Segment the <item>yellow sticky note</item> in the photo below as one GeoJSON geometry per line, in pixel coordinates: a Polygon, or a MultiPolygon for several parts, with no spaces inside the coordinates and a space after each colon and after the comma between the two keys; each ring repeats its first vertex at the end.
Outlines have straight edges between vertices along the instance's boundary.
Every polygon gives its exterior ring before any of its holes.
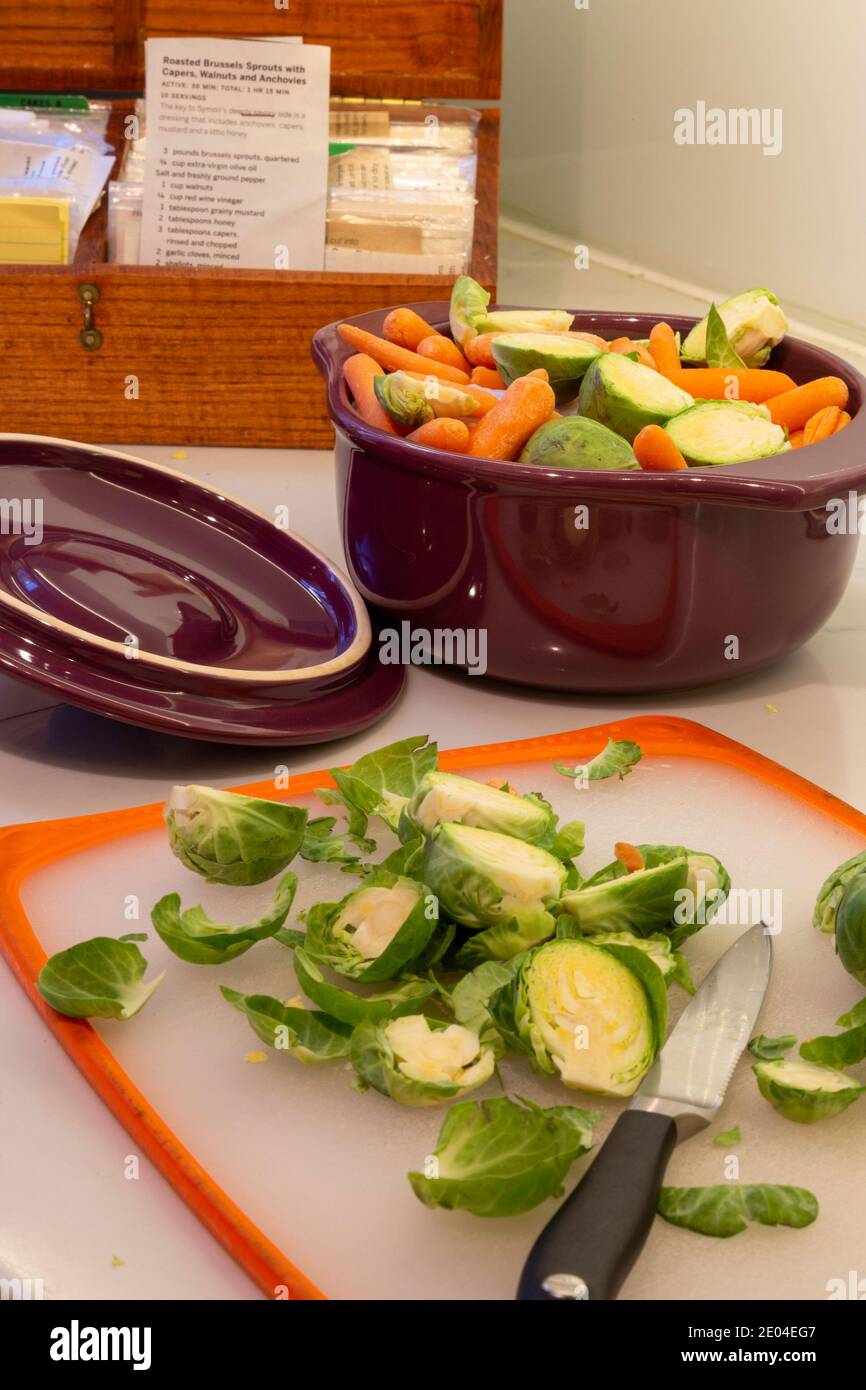
{"type": "Polygon", "coordinates": [[[69,201],[64,198],[17,196],[0,196],[0,264],[67,264],[69,257],[69,201]]]}

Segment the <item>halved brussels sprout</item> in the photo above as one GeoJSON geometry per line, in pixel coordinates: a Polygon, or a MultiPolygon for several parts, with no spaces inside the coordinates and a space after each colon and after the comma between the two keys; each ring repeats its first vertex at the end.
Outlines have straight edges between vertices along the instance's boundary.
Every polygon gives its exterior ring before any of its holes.
{"type": "Polygon", "coordinates": [[[525,935],[524,950],[533,933],[538,940],[551,935],[555,924],[549,910],[559,898],[567,876],[565,865],[548,851],[508,835],[467,825],[444,823],[435,828],[427,842],[424,861],[424,879],[451,917],[457,922],[474,930],[514,926],[525,935]]]}
{"type": "Polygon", "coordinates": [[[301,847],[307,819],[306,809],[199,785],[174,786],[164,811],[172,852],[188,867],[209,881],[233,885],[251,885],[266,881],[285,869],[301,847]]]}
{"type": "Polygon", "coordinates": [[[819,891],[813,916],[813,926],[827,934],[835,931],[837,910],[847,884],[854,878],[860,875],[866,875],[866,850],[844,861],[826,878],[819,891]]]}
{"type": "Polygon", "coordinates": [[[664,425],[673,417],[694,405],[694,398],[656,371],[631,360],[623,354],[610,352],[596,358],[587,371],[580,388],[579,415],[598,421],[632,443],[641,429],[650,424],[664,425]]]}
{"type": "MultiPolygon", "coordinates": [[[[638,936],[626,931],[596,933],[591,938],[592,944],[600,946],[610,945],[631,947],[642,951],[657,965],[667,984],[677,983],[691,995],[695,992],[688,961],[680,952],[674,950],[669,935],[657,934],[647,937],[638,936]]],[[[579,929],[573,919],[563,918],[575,931],[579,929]]],[[[557,926],[557,936],[571,937],[570,931],[566,930],[561,933],[557,926]]]]}
{"type": "Polygon", "coordinates": [[[487,311],[491,296],[473,278],[463,275],[456,280],[452,290],[450,309],[450,325],[454,340],[461,348],[478,335],[495,332],[513,332],[566,333],[571,327],[575,317],[563,310],[539,310],[487,311]]]}
{"type": "MultiPolygon", "coordinates": [[[[761,367],[766,363],[773,347],[781,341],[787,331],[788,323],[775,295],[766,288],[757,288],[736,295],[719,305],[717,311],[727,331],[729,343],[746,367],[761,367]]],[[[690,331],[682,345],[681,356],[684,362],[699,364],[706,362],[708,316],[690,331]]]]}
{"type": "Polygon", "coordinates": [[[744,401],[726,401],[713,400],[699,402],[669,421],[664,427],[690,466],[718,466],[774,456],[791,448],[785,428],[772,422],[763,408],[744,401]]]}
{"type": "Polygon", "coordinates": [[[477,1034],[457,1024],[447,1024],[416,1013],[384,1023],[364,1022],[356,1028],[352,1038],[350,1057],[357,1074],[360,1089],[372,1088],[402,1104],[418,1107],[425,1107],[444,1103],[455,1096],[484,1084],[494,1072],[495,1056],[492,1048],[483,1046],[477,1034]]]}
{"type": "Polygon", "coordinates": [[[504,833],[529,843],[552,842],[556,833],[556,817],[549,805],[541,798],[520,795],[471,779],[444,772],[433,771],[423,777],[410,800],[405,813],[406,819],[416,832],[428,836],[442,823],[449,822],[504,833]]]}
{"type": "Polygon", "coordinates": [[[802,1123],[811,1123],[838,1114],[858,1099],[866,1087],[858,1084],[843,1071],[798,1058],[783,1058],[778,1060],[760,1061],[752,1066],[761,1094],[788,1119],[802,1123]]]}
{"type": "Polygon", "coordinates": [[[594,878],[580,888],[563,894],[561,905],[577,922],[581,931],[587,934],[627,931],[642,936],[649,936],[667,927],[673,919],[677,908],[677,895],[687,886],[688,866],[686,856],[671,861],[598,881],[594,878]]]}
{"type": "Polygon", "coordinates": [[[511,332],[502,334],[493,339],[491,346],[494,359],[501,374],[507,385],[539,368],[546,368],[558,405],[571,400],[577,395],[582,380],[589,366],[601,354],[601,349],[582,339],[576,339],[565,334],[533,332],[511,332]]]}
{"type": "Polygon", "coordinates": [[[845,886],[836,911],[836,948],[839,959],[846,971],[861,983],[866,984],[866,875],[860,874],[850,879],[845,886]]]}
{"type": "Polygon", "coordinates": [[[486,315],[491,296],[483,287],[470,276],[463,275],[457,278],[453,286],[450,304],[450,326],[454,340],[461,348],[479,334],[478,325],[486,315]]]}
{"type": "Polygon", "coordinates": [[[527,1055],[538,1072],[560,1076],[566,1086],[612,1096],[631,1096],[656,1057],[664,1039],[667,1016],[667,998],[664,977],[656,964],[643,952],[631,946],[596,946],[587,940],[559,939],[541,945],[526,956],[514,980],[497,992],[490,1001],[490,1013],[507,1043],[527,1055]]]}
{"type": "Polygon", "coordinates": [[[414,429],[435,418],[442,417],[458,418],[478,415],[481,407],[473,396],[434,377],[429,385],[400,370],[389,375],[378,376],[374,380],[375,392],[380,404],[396,423],[408,429],[414,429]]]}
{"type": "Polygon", "coordinates": [[[603,470],[638,470],[640,466],[629,444],[611,430],[594,420],[574,415],[548,421],[538,428],[524,447],[518,462],[548,468],[603,470]]]}
{"type": "Polygon", "coordinates": [[[373,982],[395,978],[419,957],[430,940],[438,924],[438,907],[435,897],[418,881],[377,869],[361,885],[338,903],[321,903],[311,908],[306,915],[307,930],[302,947],[313,960],[348,978],[373,982]]]}
{"type": "MultiPolygon", "coordinates": [[[[649,870],[686,858],[687,870],[685,883],[675,896],[671,917],[667,923],[657,922],[655,929],[663,929],[675,948],[709,922],[725,900],[730,889],[730,876],[722,863],[714,855],[688,849],[682,845],[640,844],[635,847],[643,859],[645,869],[649,870]]],[[[629,872],[621,861],[614,860],[587,880],[583,887],[588,888],[625,877],[629,872]]]]}

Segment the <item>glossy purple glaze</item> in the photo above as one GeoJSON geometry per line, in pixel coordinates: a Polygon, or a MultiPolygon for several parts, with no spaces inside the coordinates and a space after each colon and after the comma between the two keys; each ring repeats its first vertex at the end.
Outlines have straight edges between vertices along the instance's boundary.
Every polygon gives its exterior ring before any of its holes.
{"type": "Polygon", "coordinates": [[[22,632],[0,612],[0,670],[51,692],[65,702],[109,718],[157,732],[206,741],[242,745],[279,746],[316,744],[335,740],[364,729],[382,718],[397,702],[407,677],[404,666],[381,664],[376,657],[377,642],[354,672],[354,679],[344,687],[309,696],[304,702],[288,702],[281,692],[277,697],[226,690],[216,694],[189,688],[173,688],[163,679],[149,677],[140,663],[130,662],[114,670],[97,658],[73,651],[52,633],[31,636],[22,632]]]}
{"type": "MultiPolygon", "coordinates": [[[[840,358],[792,338],[783,342],[770,363],[799,381],[822,375],[839,375],[849,383],[852,425],[825,443],[753,463],[665,474],[549,469],[458,457],[392,438],[362,423],[350,405],[340,368],[350,350],[332,325],[316,334],[312,353],[328,383],[329,408],[336,427],[336,453],[344,545],[350,576],[366,599],[394,626],[405,620],[420,628],[487,628],[487,675],[521,684],[580,692],[636,693],[679,689],[743,675],[794,650],[822,626],[843,594],[856,554],[858,535],[828,535],[824,510],[830,499],[866,490],[866,381],[840,358]],[[739,660],[726,657],[727,637],[739,638],[739,660]],[[580,506],[588,507],[588,527],[577,528],[580,506]]],[[[686,333],[696,320],[667,315],[579,312],[573,327],[605,336],[645,337],[659,317],[686,333]]],[[[436,327],[447,329],[447,304],[428,303],[411,306],[436,327]]],[[[380,333],[386,310],[350,320],[380,333]]]]}
{"type": "MultiPolygon", "coordinates": [[[[43,511],[43,538],[35,545],[22,535],[0,534],[0,588],[36,610],[17,617],[23,631],[45,635],[56,620],[118,644],[134,633],[142,652],[228,672],[281,672],[316,667],[342,655],[358,635],[358,620],[349,592],[337,573],[302,542],[260,516],[189,479],[119,455],[61,443],[0,438],[0,495],[8,499],[40,499],[43,511]]],[[[311,691],[343,685],[352,670],[341,670],[285,685],[285,699],[308,699],[311,691]]],[[[117,670],[129,665],[123,653],[102,649],[101,663],[117,670]]],[[[212,689],[220,677],[192,674],[191,680],[212,689]]]]}

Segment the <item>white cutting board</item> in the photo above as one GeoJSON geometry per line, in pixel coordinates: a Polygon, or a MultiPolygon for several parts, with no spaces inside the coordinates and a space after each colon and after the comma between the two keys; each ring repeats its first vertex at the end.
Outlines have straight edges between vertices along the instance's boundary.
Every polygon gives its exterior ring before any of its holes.
{"type": "MultiPolygon", "coordinates": [[[[285,999],[297,992],[289,950],[267,941],[225,967],[194,967],[172,956],[149,926],[149,907],[166,892],[179,891],[185,908],[200,902],[220,920],[251,921],[269,900],[272,884],[239,890],[206,884],[174,860],[163,832],[149,832],[97,848],[42,870],[25,885],[23,906],[49,954],[94,934],[117,935],[138,928],[123,913],[129,895],[138,895],[150,974],[167,968],[167,977],[140,1015],[127,1023],[96,1023],[118,1060],[179,1138],[257,1225],[330,1297],[340,1299],[512,1299],[521,1267],[533,1240],[554,1210],[553,1201],[520,1217],[496,1220],[424,1208],[415,1198],[405,1177],[434,1147],[444,1110],[413,1111],[372,1092],[358,1094],[343,1063],[309,1067],[271,1050],[264,1064],[246,1064],[244,1054],[263,1048],[244,1017],[222,1000],[218,984],[285,999]]],[[[832,941],[809,925],[816,892],[827,872],[864,846],[861,838],[795,800],[736,770],[697,760],[647,757],[629,777],[576,790],[546,762],[483,767],[478,778],[505,777],[521,791],[543,791],[563,817],[586,819],[588,847],[580,865],[587,873],[611,860],[613,841],[682,843],[718,854],[740,888],[782,889],[783,914],[769,994],[757,1031],[806,1037],[833,1030],[834,1019],[864,993],[836,961],[832,941]]],[[[728,1151],[713,1144],[714,1133],[740,1124],[739,1181],[800,1184],[814,1190],[822,1209],[814,1225],[802,1231],[752,1227],[729,1241],[706,1238],[656,1220],[647,1247],[621,1294],[630,1299],[826,1299],[828,1281],[866,1275],[866,1205],[862,1200],[862,1155],[866,1139],[866,1100],[828,1121],[807,1127],[784,1120],[759,1096],[747,1057],[738,1067],[716,1125],[674,1152],[666,1181],[681,1186],[725,1182],[728,1151]]],[[[600,1143],[621,1107],[537,1078],[522,1061],[507,1059],[501,1070],[507,1090],[544,1104],[570,1102],[607,1112],[595,1135],[600,1143]]],[[[302,882],[294,912],[320,898],[337,899],[358,883],[334,867],[296,863],[302,882]]],[[[697,982],[742,927],[710,925],[685,945],[697,982]]],[[[669,994],[675,1018],[686,1000],[675,986],[669,994]]],[[[495,1079],[474,1096],[499,1094],[495,1079]]],[[[572,1168],[569,1189],[587,1161],[572,1168]]],[[[314,798],[297,798],[320,815],[314,798]]],[[[383,833],[379,849],[393,845],[383,833]]]]}

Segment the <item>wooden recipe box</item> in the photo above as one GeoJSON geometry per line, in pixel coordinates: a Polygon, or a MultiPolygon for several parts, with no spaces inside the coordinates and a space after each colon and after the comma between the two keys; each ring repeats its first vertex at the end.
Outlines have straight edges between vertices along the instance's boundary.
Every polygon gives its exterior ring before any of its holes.
{"type": "MultiPolygon", "coordinates": [[[[106,262],[107,211],[105,199],[83,231],[73,264],[60,267],[0,266],[0,431],[57,435],[87,442],[135,442],[238,446],[329,447],[333,439],[322,382],[310,359],[310,339],[321,325],[377,307],[449,297],[450,277],[112,265],[106,262]],[[138,397],[130,401],[126,382],[136,376],[138,397]],[[88,313],[98,334],[82,334],[88,313]]],[[[109,139],[122,155],[123,121],[144,84],[144,39],[149,36],[212,36],[246,38],[294,34],[332,48],[332,95],[370,100],[490,100],[500,96],[502,0],[292,0],[282,9],[272,0],[212,0],[196,4],[165,0],[0,0],[0,90],[113,94],[109,139]]],[[[478,183],[472,275],[495,291],[499,160],[499,111],[484,108],[478,131],[478,183]]]]}

